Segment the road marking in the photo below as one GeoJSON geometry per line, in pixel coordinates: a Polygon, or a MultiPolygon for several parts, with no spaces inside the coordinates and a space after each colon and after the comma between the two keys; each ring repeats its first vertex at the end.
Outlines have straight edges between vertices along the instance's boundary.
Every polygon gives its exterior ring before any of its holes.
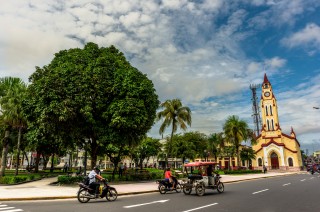
{"type": "Polygon", "coordinates": [[[1,211],[9,209],[13,209],[15,207],[3,207],[5,208],[0,208],[0,212],[1,211]]]}
{"type": "Polygon", "coordinates": [[[15,212],[24,211],[21,209],[13,209],[16,207],[10,207],[7,205],[3,205],[5,204],[0,203],[0,212],[15,212]]]}
{"type": "Polygon", "coordinates": [[[303,179],[300,181],[305,181],[307,179],[303,179]]]}
{"type": "Polygon", "coordinates": [[[315,178],[313,177],[309,178],[311,179],[315,178]]]}
{"type": "Polygon", "coordinates": [[[283,184],[283,186],[286,186],[292,184],[290,183],[286,183],[288,184],[283,184]]]}
{"type": "Polygon", "coordinates": [[[208,207],[215,205],[219,204],[218,203],[214,203],[212,204],[211,204],[203,206],[196,208],[195,208],[188,210],[182,212],[188,212],[192,211],[197,210],[208,207]]]}
{"type": "Polygon", "coordinates": [[[160,201],[155,201],[147,203],[137,204],[136,205],[124,206],[124,208],[129,208],[142,206],[156,203],[163,203],[168,201],[170,200],[158,200],[160,201]]]}
{"type": "Polygon", "coordinates": [[[254,192],[251,194],[255,194],[263,192],[268,190],[270,189],[265,189],[260,191],[254,192]]]}

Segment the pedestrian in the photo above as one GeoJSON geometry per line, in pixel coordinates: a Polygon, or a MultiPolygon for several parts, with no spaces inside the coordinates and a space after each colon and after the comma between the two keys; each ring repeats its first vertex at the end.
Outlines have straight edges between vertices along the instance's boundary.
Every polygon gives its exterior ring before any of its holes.
{"type": "Polygon", "coordinates": [[[263,169],[264,175],[267,171],[267,169],[265,165],[263,165],[263,169]]]}
{"type": "Polygon", "coordinates": [[[64,173],[65,171],[65,174],[68,170],[68,165],[67,161],[64,165],[63,170],[64,173]]]}
{"type": "Polygon", "coordinates": [[[124,167],[123,163],[120,163],[119,170],[119,177],[122,177],[123,172],[124,168],[124,167]]]}
{"type": "Polygon", "coordinates": [[[126,174],[127,166],[126,162],[125,164],[124,162],[124,167],[123,174],[126,174]]]}

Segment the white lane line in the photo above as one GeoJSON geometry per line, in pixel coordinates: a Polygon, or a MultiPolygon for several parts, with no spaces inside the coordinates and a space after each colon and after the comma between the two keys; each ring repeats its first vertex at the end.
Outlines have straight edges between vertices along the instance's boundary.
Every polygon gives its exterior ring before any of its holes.
{"type": "Polygon", "coordinates": [[[270,189],[265,189],[260,191],[254,192],[251,194],[255,194],[263,192],[268,190],[270,189]]]}
{"type": "Polygon", "coordinates": [[[182,212],[188,212],[197,210],[208,207],[215,205],[219,204],[218,203],[215,203],[211,204],[203,206],[196,208],[195,208],[188,210],[182,212]]]}
{"type": "Polygon", "coordinates": [[[8,205],[0,205],[0,207],[6,207],[8,205]]]}
{"type": "Polygon", "coordinates": [[[0,208],[0,211],[4,210],[13,209],[15,207],[8,207],[4,208],[0,208]]]}
{"type": "Polygon", "coordinates": [[[315,178],[313,177],[309,178],[311,179],[315,178]]]}
{"type": "Polygon", "coordinates": [[[170,200],[158,200],[160,201],[155,201],[147,203],[137,204],[135,205],[123,206],[123,208],[129,208],[142,206],[156,203],[163,203],[168,201],[170,200]]]}
{"type": "Polygon", "coordinates": [[[305,181],[307,179],[303,179],[300,181],[305,181]]]}
{"type": "Polygon", "coordinates": [[[288,184],[283,184],[283,186],[286,186],[292,184],[290,183],[286,183],[288,184]]]}
{"type": "Polygon", "coordinates": [[[20,209],[14,209],[12,210],[7,210],[2,212],[19,212],[24,210],[20,209]]]}

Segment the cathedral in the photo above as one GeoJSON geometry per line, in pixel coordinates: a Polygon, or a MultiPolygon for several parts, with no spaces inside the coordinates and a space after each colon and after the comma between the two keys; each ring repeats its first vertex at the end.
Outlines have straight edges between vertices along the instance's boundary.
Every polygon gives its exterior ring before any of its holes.
{"type": "Polygon", "coordinates": [[[262,93],[260,103],[262,126],[260,133],[258,136],[256,144],[251,147],[256,152],[256,158],[252,161],[252,165],[254,169],[263,169],[263,165],[269,170],[299,171],[302,165],[302,160],[301,156],[300,145],[297,139],[296,140],[296,135],[292,127],[290,135],[284,134],[281,129],[278,116],[278,111],[277,102],[274,94],[272,88],[271,84],[268,79],[265,73],[264,79],[262,86],[262,93]]]}

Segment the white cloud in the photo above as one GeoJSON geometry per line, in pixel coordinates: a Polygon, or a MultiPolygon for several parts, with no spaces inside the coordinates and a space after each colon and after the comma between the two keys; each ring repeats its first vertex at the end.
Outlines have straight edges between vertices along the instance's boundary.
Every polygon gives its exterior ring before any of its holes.
{"type": "Polygon", "coordinates": [[[320,50],[320,27],[316,24],[312,23],[308,23],[305,28],[298,32],[297,32],[290,36],[282,40],[282,43],[287,46],[291,48],[296,47],[305,47],[313,49],[314,48],[320,50]]]}
{"type": "MultiPolygon", "coordinates": [[[[315,1],[290,0],[278,1],[265,0],[241,1],[205,0],[201,1],[179,0],[116,0],[93,1],[89,0],[69,1],[12,0],[2,2],[0,9],[0,25],[4,29],[0,33],[0,78],[7,75],[21,77],[25,80],[35,71],[34,67],[48,64],[56,52],[65,49],[81,47],[87,42],[94,42],[101,46],[114,45],[124,53],[133,65],[146,74],[153,82],[161,101],[174,98],[181,98],[183,103],[191,107],[193,111],[193,126],[188,130],[197,130],[209,133],[220,131],[223,123],[228,116],[234,114],[246,119],[251,125],[251,93],[248,86],[252,83],[257,84],[263,81],[264,65],[268,67],[268,77],[285,68],[289,62],[283,55],[255,58],[246,54],[244,48],[258,48],[254,46],[245,46],[247,41],[270,27],[288,25],[293,26],[301,14],[312,10],[311,6],[320,5],[315,1]],[[250,3],[250,7],[258,6],[256,12],[252,14],[246,6],[250,3]]],[[[280,110],[285,111],[283,125],[290,125],[291,119],[297,119],[299,133],[314,132],[315,127],[302,124],[305,116],[311,124],[315,124],[316,120],[312,113],[305,115],[297,112],[298,108],[303,108],[306,103],[320,105],[315,83],[308,94],[308,85],[301,84],[295,88],[302,91],[298,99],[290,99],[286,92],[277,94],[283,98],[280,110]]],[[[319,46],[319,25],[309,24],[306,28],[287,38],[285,44],[291,48],[301,46],[319,46]]],[[[154,136],[158,136],[158,130],[153,128],[154,136]]],[[[314,51],[319,49],[310,48],[314,51]]]]}
{"type": "Polygon", "coordinates": [[[287,61],[284,59],[277,57],[273,57],[273,58],[265,60],[264,62],[267,66],[267,68],[275,69],[283,67],[286,63],[287,61]]]}

